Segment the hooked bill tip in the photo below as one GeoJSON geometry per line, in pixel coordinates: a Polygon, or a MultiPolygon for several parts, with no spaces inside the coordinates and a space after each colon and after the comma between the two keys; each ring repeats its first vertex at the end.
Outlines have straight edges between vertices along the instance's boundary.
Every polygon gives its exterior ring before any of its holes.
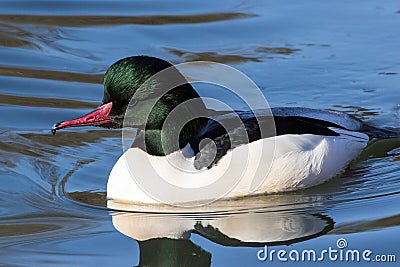
{"type": "Polygon", "coordinates": [[[56,130],[57,130],[59,125],[61,124],[59,123],[57,123],[53,125],[51,129],[52,134],[55,135],[56,134],[56,130]]]}

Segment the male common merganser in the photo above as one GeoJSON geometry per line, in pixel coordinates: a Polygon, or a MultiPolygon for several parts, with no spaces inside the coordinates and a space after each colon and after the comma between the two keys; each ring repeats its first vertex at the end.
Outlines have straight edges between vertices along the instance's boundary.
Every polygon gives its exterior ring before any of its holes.
{"type": "MultiPolygon", "coordinates": [[[[208,117],[191,117],[192,110],[186,107],[181,113],[188,118],[194,118],[187,123],[177,135],[174,129],[170,131],[162,131],[163,125],[169,114],[180,104],[200,97],[190,84],[184,82],[165,93],[157,94],[160,87],[169,82],[163,79],[155,80],[143,87],[146,80],[163,70],[174,66],[170,63],[158,58],[146,56],[134,56],[121,59],[109,67],[104,78],[104,96],[101,104],[96,110],[79,118],[55,124],[52,128],[53,133],[62,128],[91,125],[109,128],[119,128],[126,126],[137,128],[138,132],[132,147],[123,154],[114,166],[110,174],[107,186],[107,197],[112,200],[137,203],[157,204],[161,200],[153,196],[132,178],[132,165],[136,174],[149,177],[157,173],[148,169],[152,166],[158,165],[158,171],[171,172],[168,179],[173,182],[183,182],[185,188],[195,188],[199,180],[206,183],[211,183],[229,169],[233,172],[243,172],[240,180],[222,197],[226,199],[273,192],[294,190],[318,185],[340,173],[364,149],[371,138],[391,138],[400,136],[397,129],[381,129],[373,127],[350,115],[341,112],[292,107],[271,109],[272,113],[256,116],[254,111],[219,112],[210,110],[208,117]],[[274,153],[271,163],[264,168],[268,169],[263,176],[262,183],[254,190],[249,190],[258,166],[251,166],[253,154],[260,153],[260,148],[262,153],[274,153]],[[260,135],[260,125],[271,121],[272,117],[277,135],[260,135]],[[181,157],[185,170],[170,167],[168,156],[181,157]],[[249,161],[245,171],[230,162],[235,156],[241,161],[249,161]],[[243,132],[239,132],[235,117],[240,117],[240,122],[244,125],[246,138],[240,138],[243,132]],[[136,107],[136,112],[124,121],[125,112],[132,105],[136,107]],[[141,111],[149,107],[149,103],[155,103],[151,108],[147,118],[141,111]],[[149,160],[151,165],[142,162],[149,160]]],[[[185,196],[171,192],[172,196],[168,196],[168,204],[189,201],[203,201],[207,196],[196,194],[185,196]]],[[[197,102],[193,108],[199,110],[208,110],[204,104],[197,102]]],[[[176,70],[176,78],[184,80],[183,76],[176,70]]],[[[166,184],[152,184],[153,187],[162,187],[166,184]]]]}

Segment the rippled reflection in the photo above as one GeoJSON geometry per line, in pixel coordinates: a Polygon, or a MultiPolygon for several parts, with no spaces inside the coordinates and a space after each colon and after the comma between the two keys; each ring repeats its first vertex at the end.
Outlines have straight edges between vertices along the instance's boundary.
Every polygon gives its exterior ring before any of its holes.
{"type": "MultiPolygon", "coordinates": [[[[124,234],[139,241],[158,238],[188,239],[191,232],[195,232],[217,243],[228,245],[258,246],[264,243],[284,243],[288,244],[315,236],[319,233],[324,233],[333,228],[333,221],[322,215],[318,214],[318,200],[312,201],[306,196],[283,196],[276,197],[271,204],[269,197],[251,197],[231,202],[227,201],[218,201],[208,206],[194,209],[174,208],[167,206],[159,206],[156,213],[118,212],[112,212],[112,216],[114,227],[124,234]],[[259,205],[269,203],[270,206],[263,207],[259,205]],[[309,202],[300,202],[304,200],[309,202]],[[290,207],[283,207],[289,205],[290,207]]],[[[108,206],[116,207],[115,203],[108,202],[108,206]]],[[[136,207],[130,208],[143,209],[149,209],[149,207],[136,207]]]]}
{"type": "Polygon", "coordinates": [[[202,248],[189,238],[193,235],[198,235],[222,246],[260,247],[266,244],[273,245],[291,244],[320,236],[333,228],[333,221],[328,217],[319,214],[293,213],[292,214],[253,212],[243,213],[185,215],[118,213],[112,213],[113,226],[123,234],[139,241],[141,265],[155,265],[163,263],[172,266],[186,266],[190,263],[195,266],[210,266],[211,253],[202,248]]]}
{"type": "Polygon", "coordinates": [[[90,26],[109,25],[122,24],[154,25],[177,24],[191,24],[220,21],[255,17],[255,14],[237,13],[210,13],[208,14],[173,15],[159,15],[137,16],[53,16],[49,15],[45,16],[19,15],[0,15],[0,20],[3,21],[15,23],[32,24],[44,24],[62,26],[90,26]]]}
{"type": "Polygon", "coordinates": [[[250,62],[260,62],[266,59],[271,59],[279,55],[290,55],[301,50],[288,47],[256,47],[256,48],[244,50],[242,49],[230,51],[211,52],[191,52],[178,49],[170,48],[163,48],[168,52],[183,59],[185,62],[192,61],[209,61],[223,63],[227,64],[231,63],[250,62]]]}

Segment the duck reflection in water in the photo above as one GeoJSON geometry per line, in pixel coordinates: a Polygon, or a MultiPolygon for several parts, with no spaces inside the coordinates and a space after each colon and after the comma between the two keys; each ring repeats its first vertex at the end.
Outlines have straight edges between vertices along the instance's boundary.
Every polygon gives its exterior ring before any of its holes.
{"type": "MultiPolygon", "coordinates": [[[[299,211],[298,207],[293,211],[256,208],[263,197],[259,196],[238,200],[233,203],[217,203],[200,212],[196,210],[190,212],[186,209],[171,211],[168,206],[165,213],[111,212],[113,225],[121,233],[138,241],[140,251],[139,266],[210,266],[212,254],[194,242],[192,237],[196,235],[223,246],[244,247],[260,247],[278,245],[288,245],[321,236],[333,229],[333,219],[318,212],[318,200],[312,204],[308,204],[299,211]],[[238,206],[246,207],[246,209],[238,210],[238,206]],[[221,211],[224,205],[230,205],[225,207],[225,211],[221,211]]],[[[270,204],[276,207],[289,201],[294,201],[293,196],[287,195],[291,199],[276,197],[275,203],[270,204]]],[[[273,196],[263,196],[269,199],[273,196]]]]}

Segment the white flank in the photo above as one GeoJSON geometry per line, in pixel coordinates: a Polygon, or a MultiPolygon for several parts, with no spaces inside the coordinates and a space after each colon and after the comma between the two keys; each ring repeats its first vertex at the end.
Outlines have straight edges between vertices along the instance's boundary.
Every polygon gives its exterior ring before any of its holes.
{"type": "MultiPolygon", "coordinates": [[[[341,172],[351,160],[355,159],[367,144],[368,136],[364,134],[340,129],[330,128],[340,134],[340,136],[321,136],[308,134],[302,135],[284,135],[256,141],[229,151],[214,167],[200,171],[196,171],[193,166],[193,159],[185,159],[180,151],[173,154],[169,158],[165,157],[150,156],[140,149],[134,148],[129,149],[125,154],[121,156],[111,171],[107,186],[107,197],[115,201],[154,204],[160,203],[141,189],[133,177],[126,161],[129,159],[129,165],[135,167],[135,172],[150,178],[155,172],[163,176],[168,183],[188,188],[194,188],[214,183],[226,172],[242,174],[242,178],[223,198],[225,199],[273,192],[288,191],[314,186],[324,182],[341,172]],[[259,163],[255,160],[260,153],[272,153],[276,149],[272,163],[264,162],[259,163]],[[252,180],[261,178],[262,184],[255,190],[251,190],[252,180]],[[247,167],[243,169],[243,165],[232,164],[231,160],[237,160],[234,162],[247,162],[247,167]],[[256,172],[257,168],[265,168],[264,174],[256,172]],[[150,161],[152,168],[146,162],[150,161]],[[180,167],[176,168],[171,162],[180,167]],[[262,177],[255,177],[258,175],[265,175],[262,177]]],[[[173,202],[182,202],[181,195],[172,196],[173,202]]],[[[203,200],[209,196],[193,196],[195,200],[203,200]]],[[[187,156],[189,151],[182,152],[187,156]]]]}

